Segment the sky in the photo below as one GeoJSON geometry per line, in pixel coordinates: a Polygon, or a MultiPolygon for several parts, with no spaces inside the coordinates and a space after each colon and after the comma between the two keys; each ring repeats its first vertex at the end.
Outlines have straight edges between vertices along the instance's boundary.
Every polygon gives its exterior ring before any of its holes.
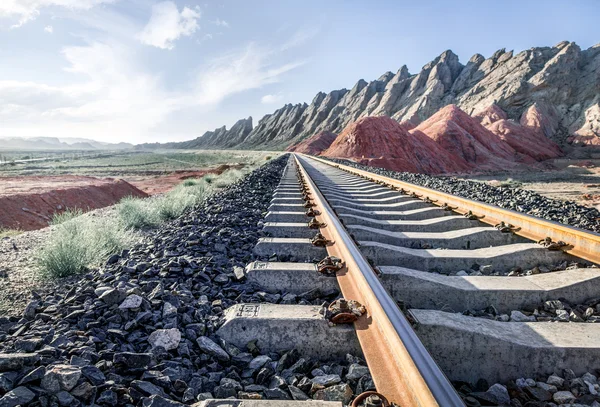
{"type": "Polygon", "coordinates": [[[501,47],[517,52],[536,46],[552,46],[563,40],[574,41],[584,49],[600,42],[600,0],[590,0],[448,1],[273,0],[269,1],[249,0],[0,0],[0,137],[81,137],[110,142],[159,142],[189,140],[226,124],[228,128],[239,119],[253,116],[255,126],[261,117],[288,103],[309,103],[317,92],[352,87],[359,79],[374,80],[387,71],[395,72],[405,63],[413,74],[445,50],[452,49],[464,65],[475,52],[488,57],[501,47]]]}

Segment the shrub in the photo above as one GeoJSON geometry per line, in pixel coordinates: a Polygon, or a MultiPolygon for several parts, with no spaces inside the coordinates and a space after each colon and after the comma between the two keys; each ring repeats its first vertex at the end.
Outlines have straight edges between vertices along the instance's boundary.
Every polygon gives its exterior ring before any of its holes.
{"type": "Polygon", "coordinates": [[[498,182],[497,187],[510,188],[521,188],[523,184],[522,182],[513,180],[512,178],[509,178],[504,181],[502,181],[498,182]]]}
{"type": "Polygon", "coordinates": [[[158,217],[161,221],[166,221],[174,219],[182,215],[189,206],[190,208],[191,197],[184,194],[176,194],[179,196],[171,195],[167,195],[156,199],[154,208],[158,217]]]}
{"type": "Polygon", "coordinates": [[[38,253],[38,264],[43,275],[51,277],[64,277],[82,273],[90,267],[99,265],[111,254],[119,251],[129,246],[136,237],[123,228],[119,224],[108,218],[98,219],[87,217],[78,217],[57,225],[38,253]]]}
{"type": "Polygon", "coordinates": [[[75,209],[68,209],[61,213],[55,213],[52,218],[50,222],[51,225],[56,225],[61,224],[74,218],[82,215],[83,214],[82,210],[78,208],[73,208],[75,209]]]}
{"type": "Polygon", "coordinates": [[[230,169],[221,174],[218,179],[215,183],[215,188],[223,188],[232,183],[238,180],[244,176],[243,172],[237,169],[230,169]]]}
{"type": "Polygon", "coordinates": [[[144,200],[131,197],[126,197],[121,200],[117,207],[117,210],[119,221],[125,229],[140,229],[153,226],[158,224],[158,218],[150,203],[144,200]]]}
{"type": "Polygon", "coordinates": [[[9,229],[0,227],[0,239],[17,235],[23,233],[23,231],[18,229],[9,229]]]}

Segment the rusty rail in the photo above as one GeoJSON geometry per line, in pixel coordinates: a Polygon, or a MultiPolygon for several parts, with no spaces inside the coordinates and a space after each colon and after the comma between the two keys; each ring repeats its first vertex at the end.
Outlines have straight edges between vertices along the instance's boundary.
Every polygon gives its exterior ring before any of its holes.
{"type": "Polygon", "coordinates": [[[366,307],[367,313],[358,318],[354,324],[358,338],[378,392],[383,394],[388,400],[404,407],[415,406],[465,406],[452,386],[417,337],[412,328],[366,260],[302,165],[304,159],[294,154],[298,168],[306,181],[306,185],[319,212],[316,216],[317,221],[327,224],[320,231],[327,240],[334,242],[327,246],[328,254],[344,260],[344,267],[337,272],[337,279],[344,298],[358,301],[366,307]]]}
{"type": "Polygon", "coordinates": [[[470,211],[477,216],[485,216],[479,220],[492,226],[503,222],[515,226],[515,233],[526,238],[536,241],[542,240],[548,237],[555,241],[564,241],[567,245],[563,250],[572,255],[589,261],[596,264],[600,264],[600,234],[565,225],[560,223],[539,218],[529,215],[464,198],[431,189],[344,165],[335,163],[316,157],[310,158],[345,171],[352,174],[367,178],[385,185],[403,189],[409,193],[414,193],[430,199],[432,204],[439,206],[447,205],[452,206],[454,211],[463,215],[470,211]]]}

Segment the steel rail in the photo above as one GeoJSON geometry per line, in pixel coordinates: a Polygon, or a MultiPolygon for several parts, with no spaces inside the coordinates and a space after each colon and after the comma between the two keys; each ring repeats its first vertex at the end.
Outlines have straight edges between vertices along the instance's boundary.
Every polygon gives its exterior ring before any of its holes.
{"type": "Polygon", "coordinates": [[[366,307],[367,313],[354,322],[357,335],[378,392],[382,393],[390,401],[398,404],[403,407],[414,406],[426,407],[433,406],[464,406],[463,402],[449,381],[420,341],[407,320],[393,299],[385,289],[367,261],[307,172],[302,163],[306,158],[293,155],[312,195],[312,199],[320,213],[316,218],[327,225],[320,231],[327,239],[334,242],[327,247],[328,254],[344,260],[344,268],[338,272],[337,277],[344,298],[358,301],[366,307]]]}
{"type": "Polygon", "coordinates": [[[470,211],[478,216],[485,215],[480,221],[492,225],[498,224],[502,221],[518,228],[514,233],[529,239],[537,241],[550,237],[554,241],[564,241],[568,246],[563,250],[572,255],[589,261],[593,263],[600,263],[600,234],[573,227],[556,222],[539,218],[508,209],[502,208],[465,198],[460,197],[377,174],[367,171],[336,163],[319,158],[310,156],[314,160],[345,171],[349,173],[363,177],[417,194],[438,201],[432,204],[440,206],[446,204],[456,207],[455,212],[465,214],[470,211]]]}

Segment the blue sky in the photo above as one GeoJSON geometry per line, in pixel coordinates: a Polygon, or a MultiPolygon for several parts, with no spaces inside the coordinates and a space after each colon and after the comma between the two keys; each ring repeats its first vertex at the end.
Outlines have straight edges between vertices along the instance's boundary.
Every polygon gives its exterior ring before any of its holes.
{"type": "Polygon", "coordinates": [[[0,136],[39,136],[84,137],[105,141],[145,142],[186,140],[223,125],[231,126],[239,118],[253,116],[255,123],[264,115],[287,103],[309,102],[317,92],[353,86],[358,79],[372,80],[389,70],[395,72],[405,63],[413,74],[445,49],[452,49],[464,64],[476,52],[488,57],[499,48],[518,51],[536,46],[551,46],[563,40],[575,41],[584,49],[600,42],[600,31],[597,21],[600,10],[600,1],[437,1],[355,1],[219,0],[215,1],[91,0],[0,0],[0,136]]]}

